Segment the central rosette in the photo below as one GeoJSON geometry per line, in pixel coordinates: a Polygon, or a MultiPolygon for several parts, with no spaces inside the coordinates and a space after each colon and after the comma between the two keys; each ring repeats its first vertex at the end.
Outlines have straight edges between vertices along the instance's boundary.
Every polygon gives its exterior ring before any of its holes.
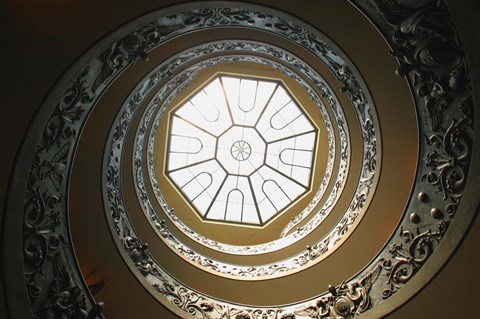
{"type": "Polygon", "coordinates": [[[239,161],[243,161],[249,158],[251,153],[251,145],[246,142],[242,140],[238,141],[237,141],[232,145],[231,152],[232,156],[237,160],[239,161]]]}
{"type": "Polygon", "coordinates": [[[166,174],[184,197],[204,220],[224,221],[254,225],[263,225],[277,216],[306,193],[310,188],[317,133],[317,129],[280,81],[226,76],[218,76],[201,88],[188,100],[171,112],[167,153],[166,174]]]}
{"type": "Polygon", "coordinates": [[[219,162],[228,173],[231,174],[243,176],[248,176],[263,165],[265,161],[266,149],[266,144],[255,129],[237,126],[233,126],[218,138],[218,146],[216,156],[219,162]],[[231,158],[235,159],[233,162],[231,158]]]}

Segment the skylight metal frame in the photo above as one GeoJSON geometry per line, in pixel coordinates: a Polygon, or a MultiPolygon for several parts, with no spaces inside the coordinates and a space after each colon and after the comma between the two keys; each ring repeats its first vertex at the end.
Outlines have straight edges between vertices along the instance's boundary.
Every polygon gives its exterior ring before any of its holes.
{"type": "MultiPolygon", "coordinates": [[[[251,226],[265,226],[294,204],[310,190],[313,179],[314,160],[316,156],[318,129],[299,103],[281,80],[253,76],[219,73],[208,81],[170,112],[165,165],[165,174],[175,187],[189,203],[201,219],[205,221],[237,224],[251,226]],[[187,140],[196,140],[200,148],[196,153],[187,148],[185,165],[179,165],[172,153],[180,154],[175,139],[178,135],[175,126],[177,121],[183,121],[182,126],[189,126],[199,134],[204,136],[185,135],[187,140]],[[206,122],[217,122],[222,116],[230,122],[221,123],[222,129],[199,125],[201,118],[192,118],[191,115],[199,99],[210,98],[213,108],[211,114],[200,114],[206,122]],[[251,106],[250,110],[244,110],[244,123],[238,123],[234,113],[242,108],[242,84],[244,80],[249,86],[255,85],[255,95],[250,100],[251,106]],[[250,152],[246,158],[235,160],[232,150],[235,144],[243,141],[251,147],[250,152]],[[261,165],[255,167],[249,160],[250,156],[255,156],[257,147],[262,140],[265,145],[261,165]],[[214,147],[214,155],[188,163],[188,154],[199,153],[210,147],[214,147]],[[285,125],[275,128],[272,119],[286,107],[295,117],[286,120],[280,116],[277,121],[282,120],[285,125]],[[237,134],[229,132],[234,130],[250,131],[252,136],[257,134],[257,143],[248,143],[242,133],[241,140],[237,134]],[[236,178],[236,187],[229,190],[224,201],[219,198],[228,178],[236,178]],[[257,108],[257,101],[262,99],[259,95],[259,85],[273,86],[267,98],[257,108]],[[212,102],[213,97],[205,92],[213,85],[221,86],[222,103],[217,95],[215,103],[212,102]],[[267,158],[276,154],[269,154],[268,147],[280,143],[276,166],[267,158]],[[213,172],[202,171],[201,173],[190,171],[201,166],[212,165],[212,160],[218,164],[213,172]],[[273,130],[281,131],[287,127],[292,133],[266,138],[263,134],[273,130]],[[259,191],[254,189],[254,185],[258,187],[258,183],[252,181],[252,175],[258,175],[263,181],[261,188],[264,196],[259,200],[259,191]],[[226,89],[225,81],[238,81],[237,96],[232,96],[231,87],[226,89]],[[254,109],[260,112],[253,123],[247,124],[246,114],[254,109]],[[296,165],[295,158],[297,152],[308,153],[306,162],[304,157],[303,165],[296,165]],[[236,217],[229,216],[229,205],[241,205],[240,212],[236,217]],[[209,196],[211,200],[206,208],[198,204],[199,196],[209,196]],[[293,169],[308,171],[302,182],[298,181],[299,177],[294,176],[293,169]],[[297,138],[311,139],[302,143],[310,145],[308,149],[296,147],[297,138]],[[219,152],[230,153],[230,163],[218,159],[219,152]],[[248,173],[240,173],[241,162],[249,163],[251,167],[248,173]],[[200,186],[195,193],[184,190],[195,182],[200,186]],[[226,136],[230,138],[231,144],[227,147],[221,147],[221,139],[226,136]],[[171,176],[187,170],[191,178],[186,182],[186,177],[171,176]],[[283,98],[285,102],[283,105],[271,105],[274,98],[283,98]],[[240,189],[238,186],[240,179],[246,179],[247,188],[240,189]],[[258,124],[269,119],[268,126],[263,125],[264,132],[259,131],[258,124]],[[291,152],[291,163],[281,156],[285,152],[291,152]],[[223,215],[217,207],[212,213],[212,207],[224,203],[223,215]],[[237,173],[232,172],[225,164],[237,165],[237,173]],[[245,217],[247,205],[256,213],[245,217]],[[290,167],[290,173],[278,169],[281,165],[290,167]],[[272,188],[269,194],[264,188],[267,181],[272,188]],[[282,148],[281,144],[294,141],[292,146],[282,148]],[[268,170],[275,172],[266,178],[262,177],[268,170]],[[212,196],[210,188],[215,182],[217,186],[212,196]],[[206,185],[200,182],[199,175],[206,178],[206,185]],[[230,201],[230,197],[237,193],[237,201],[230,201]],[[214,174],[222,176],[219,181],[215,181],[214,174]],[[270,202],[270,211],[266,213],[265,207],[270,202]],[[265,113],[275,111],[270,117],[265,117],[265,113]],[[209,135],[215,139],[214,143],[208,140],[209,135]],[[296,128],[288,125],[297,121],[296,128]],[[271,198],[276,193],[277,199],[271,198]],[[283,196],[284,202],[278,199],[283,196]],[[182,109],[190,111],[182,113],[182,109]],[[214,133],[215,129],[222,133],[214,133]],[[172,152],[176,147],[177,151],[172,152]]],[[[186,134],[183,129],[181,134],[186,134]]]]}

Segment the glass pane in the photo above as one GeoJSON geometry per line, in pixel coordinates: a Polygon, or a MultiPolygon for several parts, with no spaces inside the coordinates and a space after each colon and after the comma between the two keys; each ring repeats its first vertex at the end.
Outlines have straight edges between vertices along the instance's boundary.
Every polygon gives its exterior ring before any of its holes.
{"type": "Polygon", "coordinates": [[[230,76],[219,76],[202,88],[172,114],[168,151],[168,163],[167,170],[173,182],[204,218],[211,220],[261,225],[272,219],[308,190],[311,178],[317,131],[302,109],[283,86],[282,82],[230,76]]]}

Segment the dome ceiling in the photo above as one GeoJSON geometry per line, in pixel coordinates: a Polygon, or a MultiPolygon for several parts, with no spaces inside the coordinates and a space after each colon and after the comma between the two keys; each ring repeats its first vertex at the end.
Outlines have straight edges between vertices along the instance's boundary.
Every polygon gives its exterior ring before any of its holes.
{"type": "MultiPolygon", "coordinates": [[[[473,104],[466,63],[444,7],[431,4],[406,7],[401,20],[392,19],[393,4],[382,0],[357,4],[379,24],[392,49],[392,57],[384,54],[390,49],[380,34],[357,35],[371,41],[377,49],[365,55],[336,44],[335,37],[344,31],[317,23],[313,26],[286,13],[258,5],[204,1],[164,8],[136,19],[102,41],[76,64],[47,101],[48,120],[39,121],[43,133],[37,141],[25,192],[24,246],[25,278],[33,306],[39,313],[59,315],[63,310],[41,304],[67,291],[69,307],[78,309],[78,317],[101,311],[85,282],[100,254],[92,252],[91,239],[96,238],[98,248],[107,246],[115,271],[102,271],[116,287],[122,285],[156,301],[149,309],[184,317],[209,318],[343,318],[384,316],[411,297],[435,274],[452,251],[442,248],[445,242],[458,241],[472,215],[459,214],[468,180],[474,137],[473,104]],[[68,273],[69,283],[50,285],[43,269],[55,280],[68,273]],[[386,68],[372,68],[372,60],[386,68]],[[84,230],[91,222],[90,237],[84,230]]],[[[373,29],[358,11],[350,19],[373,29]]]]}
{"type": "Polygon", "coordinates": [[[309,189],[315,151],[317,131],[305,114],[284,88],[283,84],[254,78],[243,78],[228,76],[218,76],[196,93],[171,115],[167,153],[168,161],[166,174],[205,220],[234,222],[249,225],[264,225],[295,201],[309,189]]]}

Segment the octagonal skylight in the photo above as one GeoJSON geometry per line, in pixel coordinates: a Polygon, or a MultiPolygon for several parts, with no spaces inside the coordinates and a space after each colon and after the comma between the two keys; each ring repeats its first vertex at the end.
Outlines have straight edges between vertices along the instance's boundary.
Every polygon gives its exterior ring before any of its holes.
{"type": "Polygon", "coordinates": [[[308,191],[310,187],[316,140],[318,131],[311,121],[280,81],[222,75],[211,80],[171,114],[167,152],[166,174],[186,199],[190,202],[202,219],[254,225],[263,225],[279,214],[308,191]]]}

